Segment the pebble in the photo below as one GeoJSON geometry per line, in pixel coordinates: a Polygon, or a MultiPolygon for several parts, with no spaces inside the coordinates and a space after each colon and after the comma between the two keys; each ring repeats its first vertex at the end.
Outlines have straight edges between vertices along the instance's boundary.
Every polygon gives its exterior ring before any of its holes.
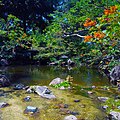
{"type": "Polygon", "coordinates": [[[29,102],[31,99],[31,97],[29,96],[25,97],[24,100],[25,102],[29,102]]]}
{"type": "Polygon", "coordinates": [[[105,110],[107,110],[108,106],[106,105],[105,105],[101,107],[105,110]]]}
{"type": "Polygon", "coordinates": [[[79,120],[75,117],[77,116],[71,115],[67,116],[63,119],[66,120],[79,120]]]}
{"type": "Polygon", "coordinates": [[[97,87],[96,86],[92,86],[93,89],[97,87]]]}
{"type": "Polygon", "coordinates": [[[68,108],[70,106],[67,104],[59,104],[58,107],[61,108],[68,108]]]}
{"type": "Polygon", "coordinates": [[[98,98],[101,102],[105,102],[110,98],[106,97],[98,97],[98,98]]]}
{"type": "Polygon", "coordinates": [[[86,92],[89,94],[93,94],[93,92],[91,91],[86,92]]]}
{"type": "Polygon", "coordinates": [[[38,108],[36,107],[31,106],[27,106],[24,112],[26,114],[30,114],[28,113],[33,114],[34,114],[38,112],[38,108]]]}
{"type": "Polygon", "coordinates": [[[116,107],[119,109],[120,109],[120,106],[116,107]]]}
{"type": "Polygon", "coordinates": [[[15,85],[13,89],[16,90],[21,90],[25,87],[24,86],[23,84],[19,84],[15,85]]]}
{"type": "Polygon", "coordinates": [[[74,102],[81,102],[79,101],[81,100],[78,99],[74,100],[74,102]]]}
{"type": "Polygon", "coordinates": [[[1,102],[0,104],[0,108],[3,108],[9,106],[9,104],[5,102],[1,102]]]}
{"type": "Polygon", "coordinates": [[[79,112],[74,111],[70,111],[70,114],[75,115],[79,115],[79,112]]]}

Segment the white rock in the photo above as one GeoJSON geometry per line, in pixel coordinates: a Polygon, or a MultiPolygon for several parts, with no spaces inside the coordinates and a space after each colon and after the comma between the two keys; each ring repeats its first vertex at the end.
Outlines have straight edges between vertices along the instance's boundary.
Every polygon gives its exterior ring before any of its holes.
{"type": "Polygon", "coordinates": [[[112,115],[114,119],[119,120],[120,120],[120,112],[111,111],[110,114],[112,115]]]}
{"type": "Polygon", "coordinates": [[[70,115],[68,116],[67,116],[63,119],[66,120],[77,120],[77,119],[74,115],[70,115]]]}
{"type": "Polygon", "coordinates": [[[54,85],[59,84],[64,81],[64,80],[60,78],[56,78],[52,80],[49,85],[54,85]]]}
{"type": "Polygon", "coordinates": [[[108,97],[98,97],[98,98],[101,102],[105,102],[110,98],[108,97]]]}

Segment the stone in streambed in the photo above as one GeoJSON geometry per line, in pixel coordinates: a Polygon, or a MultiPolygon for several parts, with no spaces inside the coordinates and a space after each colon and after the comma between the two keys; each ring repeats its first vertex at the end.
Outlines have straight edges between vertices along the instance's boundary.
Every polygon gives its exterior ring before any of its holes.
{"type": "Polygon", "coordinates": [[[98,98],[101,102],[105,102],[110,98],[106,97],[98,97],[98,98]]]}
{"type": "Polygon", "coordinates": [[[74,102],[80,102],[80,100],[79,99],[75,99],[74,102]]]}
{"type": "Polygon", "coordinates": [[[0,104],[0,108],[3,108],[9,106],[9,104],[5,102],[1,102],[0,104]]]}
{"type": "Polygon", "coordinates": [[[55,99],[56,98],[54,94],[53,94],[51,90],[47,89],[49,88],[45,86],[35,86],[34,89],[35,92],[39,95],[44,98],[51,99],[55,99]]]}
{"type": "Polygon", "coordinates": [[[25,110],[24,109],[24,114],[34,114],[39,112],[38,108],[36,107],[31,106],[27,106],[25,110]]]}
{"type": "Polygon", "coordinates": [[[22,100],[26,102],[27,102],[31,101],[31,97],[29,96],[26,97],[22,100]]]}
{"type": "Polygon", "coordinates": [[[110,114],[112,118],[110,119],[113,120],[120,120],[120,112],[111,111],[110,114]]]}
{"type": "Polygon", "coordinates": [[[73,115],[68,115],[70,116],[67,116],[63,119],[66,120],[79,120],[73,115]]]}
{"type": "Polygon", "coordinates": [[[20,90],[24,89],[25,86],[22,84],[19,84],[15,85],[13,89],[16,90],[20,90]]]}

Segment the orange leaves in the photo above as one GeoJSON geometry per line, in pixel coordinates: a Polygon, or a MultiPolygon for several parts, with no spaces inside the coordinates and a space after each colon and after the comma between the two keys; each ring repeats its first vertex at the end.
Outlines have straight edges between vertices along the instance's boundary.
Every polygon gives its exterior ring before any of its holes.
{"type": "Polygon", "coordinates": [[[109,15],[115,13],[117,9],[117,6],[112,6],[108,9],[105,9],[104,12],[104,14],[108,16],[109,15]]]}
{"type": "Polygon", "coordinates": [[[94,38],[96,38],[101,39],[105,37],[105,34],[102,32],[95,32],[94,34],[94,38]]]}
{"type": "Polygon", "coordinates": [[[88,18],[83,25],[85,26],[83,27],[88,27],[95,26],[96,25],[96,21],[95,20],[93,21],[89,18],[88,18]]]}
{"type": "Polygon", "coordinates": [[[105,34],[103,32],[99,31],[97,32],[96,33],[95,31],[94,36],[89,35],[84,37],[84,42],[91,42],[89,41],[93,38],[99,39],[99,40],[105,37],[105,34]]]}
{"type": "Polygon", "coordinates": [[[87,35],[89,36],[85,36],[84,38],[84,42],[90,42],[90,39],[94,37],[87,35]]]}

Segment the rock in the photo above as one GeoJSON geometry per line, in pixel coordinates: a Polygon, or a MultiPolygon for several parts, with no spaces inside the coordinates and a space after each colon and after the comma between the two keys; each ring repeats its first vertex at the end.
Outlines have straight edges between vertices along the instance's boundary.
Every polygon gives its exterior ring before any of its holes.
{"type": "Polygon", "coordinates": [[[4,75],[0,75],[0,86],[2,87],[6,87],[10,86],[10,82],[8,78],[4,75]]]}
{"type": "Polygon", "coordinates": [[[96,86],[92,86],[93,89],[97,87],[96,86]]]}
{"type": "Polygon", "coordinates": [[[111,81],[115,81],[120,80],[120,66],[116,66],[111,70],[110,75],[111,81]]]}
{"type": "Polygon", "coordinates": [[[106,97],[98,97],[98,98],[101,102],[105,102],[110,98],[106,97]]]}
{"type": "Polygon", "coordinates": [[[56,85],[62,83],[64,80],[60,78],[56,78],[52,80],[49,85],[56,85]]]}
{"type": "Polygon", "coordinates": [[[68,108],[70,106],[68,104],[64,104],[60,103],[62,104],[58,104],[58,108],[68,108]]]}
{"type": "Polygon", "coordinates": [[[39,112],[38,108],[36,107],[31,106],[27,106],[25,110],[24,111],[25,114],[34,114],[39,112]]]}
{"type": "Polygon", "coordinates": [[[107,110],[108,106],[109,105],[105,105],[101,107],[105,110],[107,110]]]}
{"type": "Polygon", "coordinates": [[[42,97],[49,99],[53,99],[56,98],[55,95],[53,95],[52,91],[49,90],[48,87],[44,86],[35,86],[35,89],[34,89],[36,93],[42,97]]]}
{"type": "Polygon", "coordinates": [[[74,100],[74,102],[81,102],[79,101],[81,100],[78,99],[74,100]]]}
{"type": "Polygon", "coordinates": [[[30,98],[32,97],[28,96],[23,99],[25,102],[28,102],[32,99],[30,98]]]}
{"type": "Polygon", "coordinates": [[[86,92],[89,94],[93,94],[93,92],[91,91],[86,92]]]}
{"type": "Polygon", "coordinates": [[[20,90],[24,89],[25,86],[22,84],[19,84],[15,85],[13,89],[16,90],[20,90]]]}
{"type": "Polygon", "coordinates": [[[120,106],[116,107],[120,110],[120,106]]]}
{"type": "Polygon", "coordinates": [[[67,65],[70,66],[71,66],[75,65],[75,62],[74,62],[70,59],[67,60],[67,65]]]}
{"type": "Polygon", "coordinates": [[[29,93],[33,93],[34,91],[31,87],[26,90],[28,94],[29,93]]]}
{"type": "Polygon", "coordinates": [[[63,119],[66,120],[79,120],[73,115],[68,115],[70,116],[67,116],[63,119]]]}
{"type": "Polygon", "coordinates": [[[63,90],[67,89],[63,86],[62,86],[58,89],[63,90]]]}
{"type": "Polygon", "coordinates": [[[111,116],[112,114],[112,119],[110,120],[120,120],[120,112],[111,111],[110,114],[111,116]]]}
{"type": "Polygon", "coordinates": [[[70,114],[75,115],[79,115],[79,112],[74,111],[70,111],[70,114]]]}
{"type": "Polygon", "coordinates": [[[5,102],[1,102],[0,104],[0,108],[3,108],[9,106],[9,104],[5,102]]]}
{"type": "Polygon", "coordinates": [[[1,59],[0,61],[0,65],[5,66],[9,65],[8,64],[8,61],[5,59],[1,59]]]}
{"type": "Polygon", "coordinates": [[[115,95],[115,99],[120,99],[120,95],[116,96],[115,95]]]}

